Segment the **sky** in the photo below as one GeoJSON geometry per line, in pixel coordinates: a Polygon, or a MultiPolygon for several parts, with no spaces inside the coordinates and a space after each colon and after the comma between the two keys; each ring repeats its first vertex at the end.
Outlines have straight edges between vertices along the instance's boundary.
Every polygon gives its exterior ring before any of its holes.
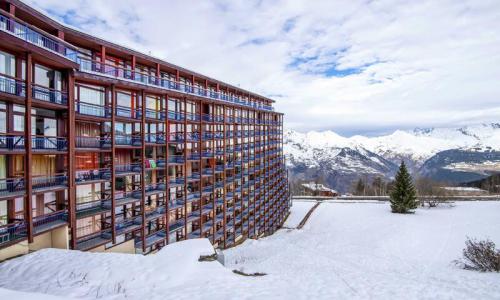
{"type": "Polygon", "coordinates": [[[347,136],[355,134],[376,135],[400,129],[410,129],[416,127],[449,127],[500,121],[500,1],[433,0],[429,1],[384,0],[380,1],[332,0],[319,1],[229,0],[201,1],[191,0],[147,1],[125,0],[64,1],[56,0],[23,0],[29,4],[62,22],[97,36],[163,59],[167,61],[274,99],[277,111],[285,113],[285,127],[303,132],[311,130],[332,130],[347,136]]]}

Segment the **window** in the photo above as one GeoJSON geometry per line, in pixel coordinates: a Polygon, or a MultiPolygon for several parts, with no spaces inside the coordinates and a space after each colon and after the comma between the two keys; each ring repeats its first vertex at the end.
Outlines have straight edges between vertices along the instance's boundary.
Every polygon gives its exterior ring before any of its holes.
{"type": "Polygon", "coordinates": [[[133,103],[132,98],[133,100],[132,94],[129,92],[117,92],[116,95],[117,106],[128,107],[126,108],[131,108],[133,103]]]}
{"type": "Polygon", "coordinates": [[[104,90],[105,90],[103,87],[86,85],[78,85],[76,90],[75,91],[76,95],[74,96],[81,102],[103,106],[105,103],[105,94],[104,90]]]}
{"type": "Polygon", "coordinates": [[[0,51],[0,73],[14,77],[16,68],[15,67],[15,57],[12,55],[2,51],[0,51]]]}
{"type": "Polygon", "coordinates": [[[13,117],[14,125],[14,131],[23,132],[24,132],[24,115],[20,115],[16,114],[13,117]]]}
{"type": "Polygon", "coordinates": [[[61,73],[58,71],[52,70],[43,66],[36,64],[34,74],[34,83],[41,86],[53,89],[60,91],[62,90],[62,84],[61,73]]]}

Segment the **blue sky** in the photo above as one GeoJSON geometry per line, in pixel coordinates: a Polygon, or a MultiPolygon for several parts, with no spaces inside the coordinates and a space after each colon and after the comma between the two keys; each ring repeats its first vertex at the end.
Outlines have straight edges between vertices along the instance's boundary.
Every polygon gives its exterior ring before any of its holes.
{"type": "Polygon", "coordinates": [[[401,129],[420,127],[457,126],[483,122],[498,122],[500,114],[500,1],[401,1],[397,0],[367,1],[267,1],[239,0],[232,1],[158,0],[142,1],[24,0],[55,18],[89,33],[108,39],[202,73],[275,99],[277,109],[285,113],[286,126],[300,131],[329,129],[344,135],[360,134],[375,135],[401,129]]]}

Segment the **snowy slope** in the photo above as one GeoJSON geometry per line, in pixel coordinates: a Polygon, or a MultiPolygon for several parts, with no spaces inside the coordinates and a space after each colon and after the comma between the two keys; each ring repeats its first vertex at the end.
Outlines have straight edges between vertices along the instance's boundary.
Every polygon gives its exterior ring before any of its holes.
{"type": "Polygon", "coordinates": [[[248,240],[243,245],[225,251],[226,265],[248,273],[261,272],[269,274],[260,281],[267,281],[284,288],[280,294],[269,294],[271,299],[462,299],[500,299],[500,273],[483,273],[461,270],[451,262],[460,257],[466,236],[481,238],[488,237],[499,245],[500,241],[499,202],[481,202],[457,203],[454,208],[418,209],[414,215],[392,215],[388,204],[347,203],[332,203],[324,202],[314,212],[302,230],[282,230],[270,237],[256,241],[248,240]]]}

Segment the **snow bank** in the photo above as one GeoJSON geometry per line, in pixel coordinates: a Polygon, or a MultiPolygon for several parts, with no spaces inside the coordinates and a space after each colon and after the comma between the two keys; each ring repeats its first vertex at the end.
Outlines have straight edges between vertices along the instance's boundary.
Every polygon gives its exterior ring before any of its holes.
{"type": "Polygon", "coordinates": [[[200,284],[208,274],[222,276],[226,274],[233,277],[232,273],[216,262],[198,262],[199,255],[209,255],[214,253],[214,249],[207,239],[195,239],[176,243],[164,248],[156,254],[147,256],[127,254],[109,253],[95,253],[54,249],[44,249],[22,257],[8,261],[0,265],[0,287],[16,290],[32,292],[40,292],[68,297],[101,298],[138,298],[143,297],[150,298],[157,293],[165,295],[166,291],[194,283],[200,284]]]}
{"type": "Polygon", "coordinates": [[[316,201],[300,201],[294,200],[293,203],[292,207],[290,209],[290,214],[284,224],[285,229],[286,228],[296,228],[305,216],[310,209],[316,204],[316,201]]]}

